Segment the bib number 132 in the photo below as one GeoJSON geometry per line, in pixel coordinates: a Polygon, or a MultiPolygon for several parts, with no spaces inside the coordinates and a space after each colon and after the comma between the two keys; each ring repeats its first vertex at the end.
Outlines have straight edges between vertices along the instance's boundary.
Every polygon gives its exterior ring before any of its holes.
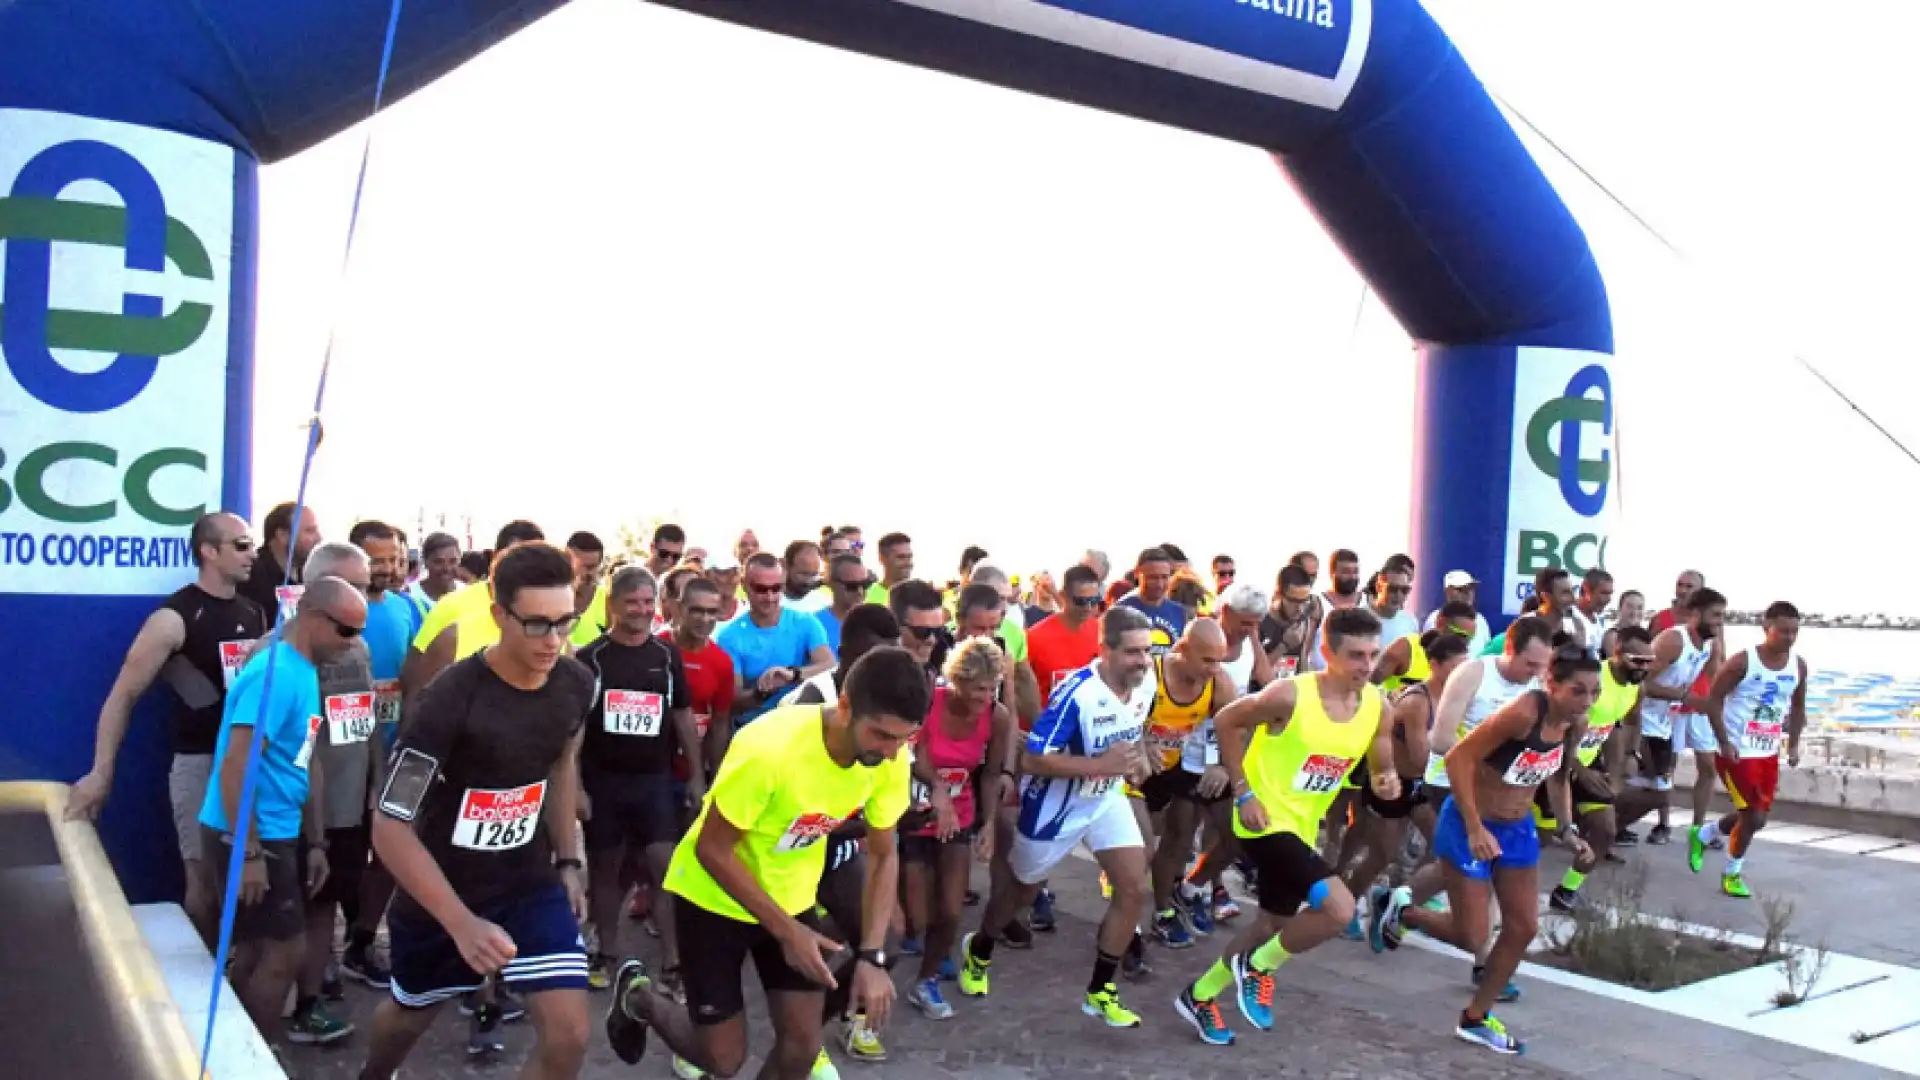
{"type": "Polygon", "coordinates": [[[546,784],[542,782],[524,787],[509,789],[469,789],[464,796],[454,830],[453,841],[455,846],[471,850],[495,852],[516,849],[530,842],[538,829],[546,784]]]}

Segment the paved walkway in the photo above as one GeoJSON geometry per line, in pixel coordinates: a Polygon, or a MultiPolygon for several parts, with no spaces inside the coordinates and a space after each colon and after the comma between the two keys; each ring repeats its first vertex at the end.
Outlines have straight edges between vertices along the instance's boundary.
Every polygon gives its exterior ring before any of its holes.
{"type": "MultiPolygon", "coordinates": [[[[1076,1008],[1091,955],[1092,926],[1102,910],[1093,866],[1071,859],[1053,882],[1061,897],[1061,930],[1025,953],[1002,950],[996,961],[994,995],[983,1002],[950,995],[961,1015],[947,1024],[927,1022],[903,1003],[887,1035],[891,1058],[878,1066],[841,1061],[847,1080],[931,1080],[959,1076],[989,1080],[1062,1080],[1091,1077],[1248,1080],[1258,1077],[1483,1080],[1601,1075],[1647,1080],[1682,1078],[1761,1080],[1869,1080],[1898,1074],[1800,1047],[1543,981],[1528,981],[1526,998],[1501,1014],[1530,1044],[1524,1059],[1501,1059],[1453,1039],[1450,1027],[1467,994],[1465,965],[1457,958],[1410,947],[1380,958],[1362,946],[1339,941],[1289,964],[1279,980],[1274,1033],[1241,1031],[1239,1045],[1222,1049],[1200,1046],[1169,1004],[1179,986],[1210,962],[1206,942],[1184,954],[1152,949],[1156,972],[1147,980],[1122,986],[1123,996],[1147,1021],[1139,1031],[1109,1031],[1076,1008]]],[[[1861,912],[1901,912],[1903,891],[1920,882],[1911,866],[1790,843],[1757,846],[1749,861],[1749,877],[1762,892],[1780,890],[1797,900],[1796,927],[1836,949],[1893,963],[1920,963],[1911,936],[1892,933],[1887,918],[1861,919],[1861,912]]],[[[1629,853],[1649,865],[1648,908],[1699,923],[1752,931],[1759,927],[1758,907],[1720,898],[1711,875],[1690,875],[1679,845],[1629,853]]],[[[531,1031],[510,1027],[506,1060],[473,1066],[464,1056],[465,1023],[449,1007],[402,1074],[410,1080],[512,1075],[531,1041],[531,1031]]],[[[295,1080],[351,1080],[363,1058],[364,1033],[334,1050],[294,1050],[288,1059],[295,1080]]],[[[654,1049],[638,1069],[625,1069],[607,1051],[596,1020],[588,1080],[668,1076],[665,1055],[654,1049]]],[[[377,996],[350,986],[350,1011],[363,1022],[377,996]]],[[[1549,883],[1564,863],[1553,856],[1542,876],[1549,883]]],[[[763,1050],[770,1033],[758,1022],[752,1037],[763,1050]]]]}

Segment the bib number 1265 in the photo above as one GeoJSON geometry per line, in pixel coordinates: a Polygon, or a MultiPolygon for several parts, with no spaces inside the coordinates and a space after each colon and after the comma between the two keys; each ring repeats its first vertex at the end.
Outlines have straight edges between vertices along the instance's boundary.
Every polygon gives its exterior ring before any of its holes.
{"type": "Polygon", "coordinates": [[[453,837],[454,846],[472,850],[496,852],[520,848],[533,839],[538,828],[546,784],[542,782],[511,789],[469,789],[463,798],[453,837]]]}

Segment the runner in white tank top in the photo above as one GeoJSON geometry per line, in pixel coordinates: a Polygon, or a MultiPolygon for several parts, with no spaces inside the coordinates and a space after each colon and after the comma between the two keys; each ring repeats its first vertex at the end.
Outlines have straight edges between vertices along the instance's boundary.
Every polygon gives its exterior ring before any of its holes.
{"type": "MultiPolygon", "coordinates": [[[[1694,696],[1693,685],[1703,674],[1710,679],[1714,676],[1726,609],[1725,597],[1704,585],[1688,594],[1686,622],[1661,632],[1654,640],[1654,659],[1642,692],[1642,776],[1635,785],[1669,793],[1678,755],[1689,749],[1695,753],[1696,778],[1692,794],[1692,836],[1704,825],[1713,790],[1715,740],[1711,720],[1705,713],[1705,703],[1694,696]]],[[[1666,843],[1670,835],[1670,799],[1662,799],[1657,825],[1647,837],[1650,844],[1666,843]]]]}
{"type": "Polygon", "coordinates": [[[1698,873],[1709,846],[1723,834],[1727,839],[1728,861],[1720,883],[1723,894],[1737,898],[1751,897],[1743,875],[1743,862],[1755,834],[1764,828],[1778,783],[1779,757],[1784,741],[1789,767],[1798,766],[1800,736],[1805,724],[1807,665],[1795,652],[1800,614],[1789,602],[1776,602],[1764,613],[1764,642],[1733,657],[1715,676],[1706,704],[1719,748],[1714,764],[1735,811],[1692,832],[1689,845],[1689,867],[1698,873]]]}

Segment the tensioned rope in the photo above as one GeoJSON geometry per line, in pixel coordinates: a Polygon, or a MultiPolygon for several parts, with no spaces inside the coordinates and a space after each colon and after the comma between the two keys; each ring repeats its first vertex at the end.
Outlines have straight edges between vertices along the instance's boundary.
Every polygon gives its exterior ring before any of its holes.
{"type": "MultiPolygon", "coordinates": [[[[202,1080],[211,1076],[207,1065],[228,958],[257,786],[267,707],[272,700],[279,651],[269,646],[259,705],[252,728],[250,751],[238,808],[229,824],[233,836],[215,958],[207,1024],[200,1053],[202,1080]]],[[[403,0],[393,0],[389,15],[345,238],[340,275],[344,281],[353,250],[373,137],[372,118],[380,109],[391,64],[403,0]]],[[[339,319],[332,320],[320,370],[291,524],[291,535],[299,534],[312,466],[322,434],[321,418],[329,372],[337,339],[339,319]]],[[[273,638],[278,639],[285,626],[286,604],[276,604],[273,638]]],[[[281,587],[291,586],[294,569],[290,558],[281,587]]],[[[219,784],[217,762],[213,782],[219,784]]],[[[305,883],[304,867],[298,877],[305,883]]]]}

